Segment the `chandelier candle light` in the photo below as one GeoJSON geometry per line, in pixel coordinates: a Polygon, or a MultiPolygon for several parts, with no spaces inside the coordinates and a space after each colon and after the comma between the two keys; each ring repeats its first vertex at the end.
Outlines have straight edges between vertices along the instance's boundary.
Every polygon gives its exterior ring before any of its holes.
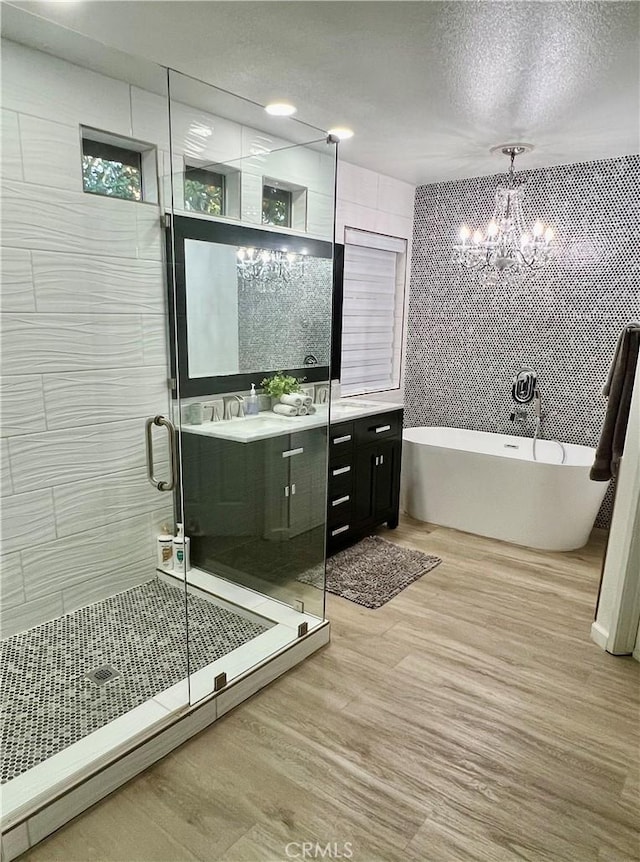
{"type": "Polygon", "coordinates": [[[454,262],[463,268],[477,271],[489,269],[499,273],[515,273],[542,268],[552,256],[553,229],[537,220],[530,233],[525,232],[522,211],[522,198],[523,186],[516,183],[514,173],[515,157],[533,148],[528,144],[513,144],[495,148],[510,157],[510,167],[506,186],[501,186],[496,189],[494,214],[484,236],[480,230],[471,231],[465,224],[459,229],[460,242],[454,246],[455,252],[454,262]]]}

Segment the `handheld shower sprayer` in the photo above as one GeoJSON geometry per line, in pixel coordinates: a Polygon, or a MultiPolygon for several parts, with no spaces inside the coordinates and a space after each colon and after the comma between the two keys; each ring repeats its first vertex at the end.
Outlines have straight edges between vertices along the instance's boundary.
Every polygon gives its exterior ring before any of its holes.
{"type": "Polygon", "coordinates": [[[542,416],[541,401],[541,397],[539,388],[536,384],[534,391],[533,398],[533,412],[535,417],[538,422],[540,421],[542,416]]]}

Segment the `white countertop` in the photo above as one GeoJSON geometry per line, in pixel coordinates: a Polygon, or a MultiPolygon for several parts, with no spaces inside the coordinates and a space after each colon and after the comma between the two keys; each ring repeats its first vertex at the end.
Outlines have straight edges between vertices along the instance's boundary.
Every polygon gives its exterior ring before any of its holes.
{"type": "MultiPolygon", "coordinates": [[[[208,421],[198,425],[182,423],[181,430],[185,432],[242,443],[247,443],[320,427],[327,425],[328,405],[315,405],[316,413],[310,416],[286,417],[265,410],[258,415],[215,422],[208,421]]],[[[330,404],[330,423],[334,424],[394,410],[403,409],[403,404],[379,401],[342,399],[330,404]]]]}

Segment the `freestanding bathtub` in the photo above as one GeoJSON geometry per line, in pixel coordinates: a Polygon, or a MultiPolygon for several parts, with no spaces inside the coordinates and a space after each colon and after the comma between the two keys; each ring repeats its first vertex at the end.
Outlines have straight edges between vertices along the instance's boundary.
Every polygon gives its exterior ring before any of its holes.
{"type": "Polygon", "coordinates": [[[537,461],[533,461],[533,439],[445,427],[419,427],[405,430],[403,436],[402,493],[404,510],[410,515],[420,520],[539,549],[565,551],[581,547],[586,543],[609,483],[591,481],[588,474],[596,452],[593,448],[565,443],[566,459],[563,465],[561,447],[554,441],[539,440],[537,444],[537,461]]]}

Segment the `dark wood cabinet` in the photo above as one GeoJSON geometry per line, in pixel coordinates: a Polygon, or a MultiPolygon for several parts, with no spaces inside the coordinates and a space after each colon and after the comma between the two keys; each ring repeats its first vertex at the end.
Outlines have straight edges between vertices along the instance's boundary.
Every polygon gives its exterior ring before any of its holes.
{"type": "Polygon", "coordinates": [[[274,541],[284,541],[323,526],[324,521],[326,438],[321,428],[275,437],[265,441],[267,452],[266,462],[265,513],[265,538],[274,541]]]}
{"type": "Polygon", "coordinates": [[[178,510],[184,501],[183,521],[191,541],[192,564],[205,570],[238,578],[242,574],[242,582],[253,585],[245,576],[255,571],[260,577],[273,580],[286,573],[305,570],[322,560],[325,543],[325,515],[328,554],[370,533],[383,522],[394,528],[398,522],[402,429],[402,410],[391,410],[376,415],[244,444],[191,433],[181,434],[183,495],[176,498],[178,510]],[[329,449],[329,466],[327,478],[327,444],[329,449]]]}
{"type": "Polygon", "coordinates": [[[191,543],[191,565],[270,594],[271,585],[287,582],[323,561],[325,542],[327,432],[325,428],[317,428],[246,443],[235,442],[189,432],[181,433],[183,495],[176,494],[177,509],[184,505],[182,517],[191,543]]]}
{"type": "Polygon", "coordinates": [[[395,410],[332,426],[330,438],[330,458],[329,465],[327,550],[330,554],[369,534],[378,526],[385,523],[393,529],[398,525],[403,411],[395,410]]]}

